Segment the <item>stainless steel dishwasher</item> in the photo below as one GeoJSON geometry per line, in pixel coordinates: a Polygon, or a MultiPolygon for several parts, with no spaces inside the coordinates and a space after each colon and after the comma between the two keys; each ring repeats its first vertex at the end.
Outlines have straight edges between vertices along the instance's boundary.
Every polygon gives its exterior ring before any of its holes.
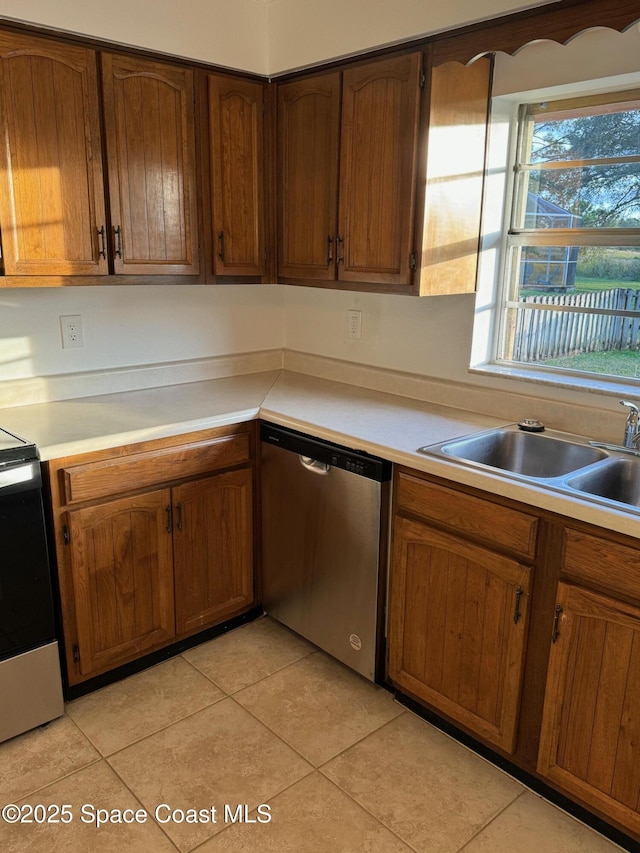
{"type": "Polygon", "coordinates": [[[391,463],[376,457],[270,424],[261,425],[262,454],[262,525],[263,605],[267,613],[370,680],[382,677],[384,648],[383,610],[385,597],[388,502],[391,463]]]}

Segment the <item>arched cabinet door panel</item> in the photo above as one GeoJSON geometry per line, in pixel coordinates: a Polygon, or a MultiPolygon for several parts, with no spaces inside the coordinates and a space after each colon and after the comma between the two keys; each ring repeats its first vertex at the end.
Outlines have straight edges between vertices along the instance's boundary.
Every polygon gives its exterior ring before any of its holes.
{"type": "Polygon", "coordinates": [[[538,771],[570,794],[595,807],[639,835],[640,831],[640,720],[640,608],[574,585],[561,582],[558,586],[558,614],[549,663],[538,763],[538,771]]]}
{"type": "Polygon", "coordinates": [[[69,554],[77,629],[78,663],[82,677],[94,675],[136,658],[145,653],[166,644],[175,634],[170,489],[164,489],[68,512],[69,554]]]}
{"type": "Polygon", "coordinates": [[[0,147],[0,221],[3,271],[6,276],[99,275],[107,273],[105,234],[106,223],[98,101],[96,55],[93,50],[21,34],[0,32],[0,129],[3,138],[0,147]]]}
{"type": "Polygon", "coordinates": [[[510,754],[515,751],[529,616],[529,598],[532,571],[529,567],[512,559],[410,519],[398,517],[394,521],[390,597],[389,638],[389,675],[394,685],[419,698],[510,754]]]}
{"type": "Polygon", "coordinates": [[[333,281],[336,276],[337,200],[341,74],[335,72],[281,84],[278,88],[278,241],[278,275],[286,277],[333,281]]]}
{"type": "Polygon", "coordinates": [[[211,191],[213,210],[213,267],[216,275],[261,276],[266,272],[265,213],[264,120],[264,84],[215,75],[208,75],[211,191]]]}
{"type": "Polygon", "coordinates": [[[177,633],[181,635],[199,631],[247,608],[253,602],[252,495],[252,473],[250,469],[242,469],[176,486],[173,490],[176,610],[177,633]]]}
{"type": "Polygon", "coordinates": [[[195,275],[199,270],[194,115],[194,76],[192,70],[129,56],[102,54],[102,65],[112,230],[109,236],[113,250],[115,272],[120,274],[195,275]]]}
{"type": "Polygon", "coordinates": [[[342,281],[364,281],[383,284],[410,285],[412,278],[412,262],[419,119],[420,115],[422,53],[415,52],[349,69],[344,71],[340,162],[338,279],[342,281]]]}

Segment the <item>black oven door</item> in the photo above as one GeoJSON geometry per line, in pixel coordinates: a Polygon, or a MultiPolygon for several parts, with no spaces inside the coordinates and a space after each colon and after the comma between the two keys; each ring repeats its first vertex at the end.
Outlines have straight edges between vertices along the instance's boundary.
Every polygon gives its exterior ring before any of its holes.
{"type": "Polygon", "coordinates": [[[42,482],[39,461],[0,467],[0,660],[4,660],[50,642],[55,638],[55,631],[50,574],[41,489],[42,482]]]}

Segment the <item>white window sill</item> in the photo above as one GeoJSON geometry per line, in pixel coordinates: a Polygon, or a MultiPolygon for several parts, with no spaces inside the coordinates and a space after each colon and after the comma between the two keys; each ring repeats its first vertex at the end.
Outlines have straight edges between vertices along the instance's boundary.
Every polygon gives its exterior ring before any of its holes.
{"type": "Polygon", "coordinates": [[[640,398],[640,379],[608,377],[597,377],[575,373],[559,372],[541,367],[528,367],[517,365],[487,363],[469,367],[469,373],[529,382],[549,387],[569,389],[600,395],[606,395],[619,398],[623,397],[640,398]]]}

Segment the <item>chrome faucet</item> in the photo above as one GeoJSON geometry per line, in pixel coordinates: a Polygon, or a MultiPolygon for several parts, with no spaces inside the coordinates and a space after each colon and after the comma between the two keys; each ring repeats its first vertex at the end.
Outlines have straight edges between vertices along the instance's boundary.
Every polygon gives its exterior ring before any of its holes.
{"type": "Polygon", "coordinates": [[[632,448],[637,447],[640,440],[640,410],[636,404],[625,400],[619,400],[620,404],[628,408],[629,410],[626,420],[624,433],[623,444],[624,448],[632,448]]]}

